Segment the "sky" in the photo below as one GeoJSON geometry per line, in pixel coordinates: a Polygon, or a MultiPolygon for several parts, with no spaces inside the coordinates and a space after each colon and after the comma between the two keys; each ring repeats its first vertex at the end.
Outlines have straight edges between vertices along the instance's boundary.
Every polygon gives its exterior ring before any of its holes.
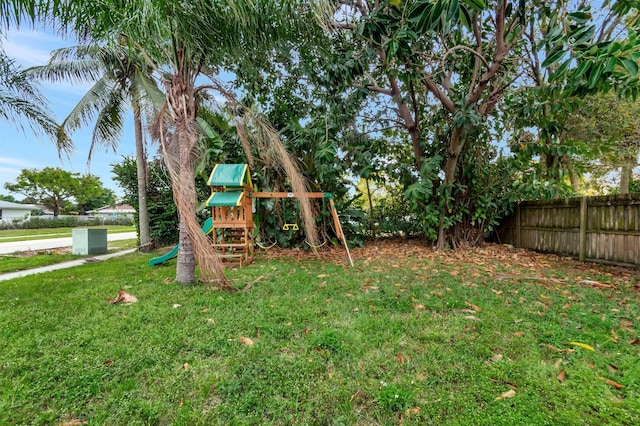
{"type": "MultiPolygon", "coordinates": [[[[89,172],[99,177],[105,187],[113,190],[119,197],[123,195],[123,191],[113,179],[110,164],[118,162],[125,156],[135,156],[135,145],[132,118],[128,119],[122,139],[116,152],[100,147],[95,150],[88,170],[87,161],[92,131],[92,126],[80,129],[71,135],[77,150],[69,157],[59,158],[54,142],[46,136],[34,134],[27,123],[10,123],[0,120],[0,194],[12,195],[19,200],[25,197],[20,194],[11,193],[3,187],[6,182],[14,182],[22,169],[40,169],[46,167],[58,167],[71,172],[83,174],[89,172]],[[20,130],[21,124],[25,131],[20,130]]],[[[74,41],[41,31],[35,31],[25,28],[18,30],[9,30],[4,39],[0,40],[7,55],[23,67],[42,65],[48,61],[50,52],[58,48],[76,45],[74,41]]],[[[49,102],[49,106],[57,122],[61,122],[89,89],[91,84],[77,85],[66,83],[50,83],[42,82],[42,92],[49,102]]],[[[148,155],[153,156],[155,147],[151,146],[148,155]]]]}

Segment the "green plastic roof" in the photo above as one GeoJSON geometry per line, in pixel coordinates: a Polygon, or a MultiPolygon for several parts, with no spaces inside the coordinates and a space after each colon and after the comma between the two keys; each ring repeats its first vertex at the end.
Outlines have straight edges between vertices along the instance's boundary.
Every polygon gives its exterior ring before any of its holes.
{"type": "Polygon", "coordinates": [[[207,182],[209,186],[218,186],[240,188],[246,185],[252,188],[252,184],[248,166],[247,164],[219,164],[215,165],[207,182]]]}
{"type": "Polygon", "coordinates": [[[243,191],[229,191],[225,192],[216,192],[211,195],[207,201],[206,206],[208,207],[231,206],[239,206],[243,195],[243,191]]]}

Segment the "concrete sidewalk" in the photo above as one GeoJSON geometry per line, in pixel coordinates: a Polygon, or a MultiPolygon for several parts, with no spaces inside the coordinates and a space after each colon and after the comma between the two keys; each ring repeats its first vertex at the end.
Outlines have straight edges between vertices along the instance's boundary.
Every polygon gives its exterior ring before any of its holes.
{"type": "Polygon", "coordinates": [[[135,252],[138,249],[129,249],[113,253],[86,258],[50,265],[32,269],[8,273],[0,275],[0,281],[9,280],[35,274],[69,268],[97,261],[101,261],[135,252]]]}

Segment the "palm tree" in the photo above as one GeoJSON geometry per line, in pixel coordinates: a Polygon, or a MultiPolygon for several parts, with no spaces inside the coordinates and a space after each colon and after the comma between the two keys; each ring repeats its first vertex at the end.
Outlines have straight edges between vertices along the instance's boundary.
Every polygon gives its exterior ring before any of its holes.
{"type": "MultiPolygon", "coordinates": [[[[40,135],[45,135],[57,141],[60,153],[69,153],[74,149],[71,141],[54,120],[51,116],[51,112],[48,108],[47,102],[35,81],[27,76],[20,67],[16,65],[15,61],[7,56],[0,46],[0,119],[10,124],[22,123],[20,118],[25,119],[33,133],[40,135]]],[[[24,132],[25,128],[17,127],[24,132]]]]}
{"type": "MultiPolygon", "coordinates": [[[[171,173],[175,200],[179,211],[179,253],[175,279],[183,284],[195,281],[195,260],[197,256],[202,273],[224,281],[224,274],[220,263],[203,236],[195,219],[195,200],[194,169],[198,155],[197,115],[201,99],[207,88],[196,84],[201,75],[214,75],[216,68],[227,61],[241,58],[254,49],[269,49],[278,40],[287,39],[289,28],[295,28],[298,17],[285,2],[271,1],[219,1],[195,0],[188,3],[153,0],[139,0],[120,5],[110,11],[110,22],[115,22],[117,34],[125,34],[131,48],[142,51],[150,67],[154,69],[165,89],[166,97],[160,118],[157,122],[155,133],[161,144],[161,151],[171,173]]],[[[114,33],[114,29],[94,24],[103,20],[93,19],[92,31],[101,38],[114,33]]]]}
{"type": "Polygon", "coordinates": [[[94,124],[94,128],[88,158],[89,164],[94,150],[99,146],[111,148],[115,151],[122,137],[127,102],[133,111],[137,165],[139,230],[140,248],[146,251],[151,245],[146,195],[147,191],[146,184],[147,180],[146,159],[142,127],[142,116],[143,106],[164,97],[153,80],[143,59],[121,46],[112,44],[103,46],[91,45],[83,45],[60,49],[53,52],[47,65],[30,68],[27,73],[32,76],[54,82],[63,81],[81,82],[94,81],[93,85],[64,120],[60,126],[69,134],[84,125],[94,124]]]}
{"type": "MultiPolygon", "coordinates": [[[[299,37],[297,29],[308,20],[300,19],[304,2],[277,0],[193,0],[188,2],[160,0],[133,0],[125,2],[88,2],[81,0],[56,1],[52,0],[0,0],[0,9],[7,24],[13,21],[19,22],[23,15],[31,19],[42,18],[54,22],[62,28],[74,30],[81,38],[89,37],[94,40],[124,40],[132,51],[141,52],[147,63],[163,86],[166,96],[155,125],[155,134],[161,144],[161,151],[171,174],[175,201],[179,210],[180,247],[176,272],[176,281],[183,283],[195,282],[195,259],[197,255],[203,278],[215,278],[226,284],[221,263],[201,232],[195,216],[196,196],[194,180],[194,168],[198,155],[197,144],[196,119],[201,96],[216,83],[208,87],[199,87],[196,83],[200,75],[215,76],[219,67],[231,61],[240,61],[249,57],[252,52],[274,50],[279,42],[299,37]]],[[[312,13],[308,6],[305,12],[312,13]]]]}

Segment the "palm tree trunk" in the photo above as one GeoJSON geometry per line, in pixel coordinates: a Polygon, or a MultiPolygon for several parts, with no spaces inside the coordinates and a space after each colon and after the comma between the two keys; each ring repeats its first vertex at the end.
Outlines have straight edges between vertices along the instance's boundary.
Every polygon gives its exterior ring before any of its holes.
{"type": "MultiPolygon", "coordinates": [[[[195,218],[195,204],[186,202],[179,202],[178,206],[179,216],[179,246],[178,259],[176,267],[176,281],[182,284],[189,284],[195,282],[195,270],[196,262],[193,242],[189,232],[188,223],[188,218],[195,218]]],[[[183,163],[180,168],[179,193],[178,197],[182,197],[186,194],[190,193],[195,194],[195,180],[193,164],[191,166],[183,163]]]]}
{"type": "Polygon", "coordinates": [[[134,115],[134,124],[136,152],[137,174],[138,198],[138,219],[140,246],[140,251],[147,252],[151,247],[151,242],[149,224],[149,220],[147,204],[147,168],[142,129],[142,121],[140,111],[140,105],[135,101],[133,105],[134,115]]]}

